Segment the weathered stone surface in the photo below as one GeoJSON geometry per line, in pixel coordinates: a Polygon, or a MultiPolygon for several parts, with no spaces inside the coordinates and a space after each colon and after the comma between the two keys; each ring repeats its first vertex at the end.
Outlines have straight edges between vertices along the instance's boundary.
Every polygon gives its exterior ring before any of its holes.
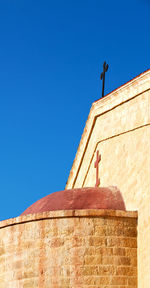
{"type": "Polygon", "coordinates": [[[54,211],[37,214],[23,215],[19,217],[2,221],[0,223],[0,288],[61,288],[101,288],[115,288],[137,288],[137,227],[137,213],[133,212],[106,210],[96,210],[76,210],[54,211]]]}
{"type": "Polygon", "coordinates": [[[121,210],[125,210],[125,205],[122,196],[118,188],[117,187],[113,187],[93,188],[94,187],[86,188],[72,189],[53,193],[39,200],[33,204],[22,213],[22,215],[30,214],[39,213],[47,211],[64,210],[89,209],[104,209],[121,210]]]}
{"type": "Polygon", "coordinates": [[[149,227],[150,219],[150,176],[150,111],[150,69],[134,79],[107,95],[103,98],[93,103],[84,131],[70,174],[67,184],[66,189],[94,186],[96,181],[96,174],[94,166],[97,149],[101,155],[101,161],[99,167],[99,175],[102,186],[117,185],[121,191],[127,210],[138,210],[138,284],[139,288],[149,288],[150,278],[150,231],[149,227]]]}

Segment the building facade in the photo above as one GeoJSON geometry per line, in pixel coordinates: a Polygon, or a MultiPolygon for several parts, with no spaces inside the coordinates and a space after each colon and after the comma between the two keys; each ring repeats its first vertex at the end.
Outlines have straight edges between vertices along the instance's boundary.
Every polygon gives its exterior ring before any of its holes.
{"type": "Polygon", "coordinates": [[[150,170],[150,82],[150,69],[129,82],[107,95],[103,98],[93,103],[80,143],[70,174],[66,187],[66,189],[81,187],[95,186],[96,181],[95,176],[96,174],[94,164],[98,150],[101,155],[101,160],[99,164],[99,168],[100,186],[104,186],[115,185],[120,189],[128,211],[138,210],[138,287],[143,288],[148,288],[150,281],[150,225],[150,170]]]}

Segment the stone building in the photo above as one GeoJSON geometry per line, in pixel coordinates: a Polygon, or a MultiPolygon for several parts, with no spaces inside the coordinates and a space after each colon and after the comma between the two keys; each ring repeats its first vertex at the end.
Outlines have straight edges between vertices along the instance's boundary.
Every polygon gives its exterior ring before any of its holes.
{"type": "Polygon", "coordinates": [[[95,172],[94,163],[97,149],[101,155],[101,161],[99,167],[101,186],[116,185],[120,189],[128,211],[138,210],[138,287],[143,288],[148,288],[150,284],[150,223],[150,170],[150,147],[149,143],[150,139],[150,70],[148,70],[103,98],[93,103],[80,143],[67,184],[66,189],[91,186],[95,185],[95,172]]]}
{"type": "Polygon", "coordinates": [[[149,141],[150,137],[150,69],[134,79],[112,92],[103,98],[93,103],[68,180],[66,190],[54,193],[43,198],[32,205],[19,217],[0,222],[0,288],[106,288],[148,288],[150,281],[150,249],[149,245],[150,235],[149,223],[150,219],[149,207],[150,167],[149,141]]]}

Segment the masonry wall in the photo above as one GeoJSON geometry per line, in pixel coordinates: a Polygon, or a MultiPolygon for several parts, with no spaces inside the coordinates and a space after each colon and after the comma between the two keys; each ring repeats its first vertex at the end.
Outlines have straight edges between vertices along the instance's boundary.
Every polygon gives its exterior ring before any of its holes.
{"type": "Polygon", "coordinates": [[[96,171],[94,167],[94,162],[96,159],[96,153],[97,149],[101,155],[101,161],[99,165],[99,175],[101,183],[100,187],[112,185],[117,186],[121,191],[127,210],[138,210],[138,280],[139,288],[149,288],[150,278],[150,231],[149,227],[150,219],[150,167],[150,70],[147,71],[102,99],[93,103],[87,122],[67,184],[66,188],[89,187],[95,186],[96,180],[96,171]]]}
{"type": "Polygon", "coordinates": [[[137,288],[137,212],[128,212],[105,210],[77,210],[75,211],[58,211],[24,216],[0,222],[0,287],[3,288],[90,288],[137,288]]]}

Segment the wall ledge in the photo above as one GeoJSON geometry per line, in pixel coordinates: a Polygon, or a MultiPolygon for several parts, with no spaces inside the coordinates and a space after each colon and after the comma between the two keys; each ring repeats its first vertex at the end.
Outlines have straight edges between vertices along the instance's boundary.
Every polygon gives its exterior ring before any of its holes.
{"type": "Polygon", "coordinates": [[[117,217],[134,218],[138,218],[138,212],[136,211],[126,211],[116,210],[98,209],[87,209],[83,210],[64,210],[50,211],[41,213],[24,215],[15,218],[11,218],[6,220],[0,221],[0,229],[1,229],[8,226],[12,226],[24,223],[30,222],[43,220],[56,218],[83,217],[117,217]]]}

